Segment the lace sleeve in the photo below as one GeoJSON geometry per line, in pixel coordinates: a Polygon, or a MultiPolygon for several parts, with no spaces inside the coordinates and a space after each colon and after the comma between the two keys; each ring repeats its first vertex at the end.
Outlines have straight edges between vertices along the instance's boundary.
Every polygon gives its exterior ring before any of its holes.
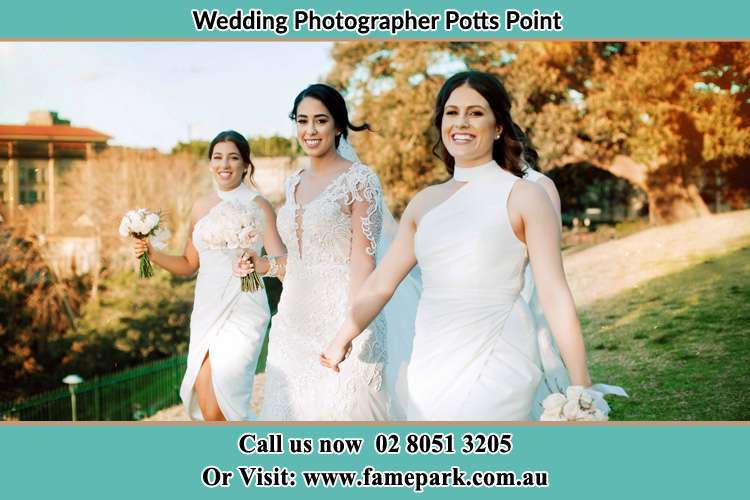
{"type": "Polygon", "coordinates": [[[300,177],[301,169],[299,169],[285,179],[283,188],[284,188],[285,201],[294,201],[294,191],[298,182],[300,177]]]}
{"type": "Polygon", "coordinates": [[[367,254],[371,256],[375,256],[377,243],[381,235],[383,223],[383,196],[380,182],[376,174],[369,168],[363,165],[359,168],[353,169],[350,185],[350,203],[359,202],[365,202],[367,205],[366,215],[361,218],[361,231],[370,243],[366,250],[367,254]]]}

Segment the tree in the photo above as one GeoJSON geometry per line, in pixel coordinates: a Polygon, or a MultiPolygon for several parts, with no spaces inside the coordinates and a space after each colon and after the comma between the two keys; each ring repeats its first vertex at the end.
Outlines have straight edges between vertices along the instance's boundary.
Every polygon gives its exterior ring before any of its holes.
{"type": "Polygon", "coordinates": [[[260,157],[291,157],[296,156],[299,152],[296,143],[294,143],[288,138],[276,135],[266,137],[262,136],[252,137],[248,138],[252,155],[260,157]]]}
{"type": "Polygon", "coordinates": [[[706,179],[745,163],[750,151],[750,43],[637,43],[561,42],[505,43],[432,42],[426,43],[358,42],[335,44],[332,53],[335,63],[328,80],[346,91],[357,110],[357,117],[370,119],[379,134],[363,137],[357,143],[363,158],[377,168],[392,197],[398,211],[419,188],[442,177],[442,169],[429,152],[434,139],[431,122],[435,96],[446,75],[467,67],[493,72],[501,76],[514,97],[514,119],[528,131],[541,155],[540,167],[548,169],[569,164],[592,163],[630,181],[647,193],[652,222],[668,222],[708,213],[699,191],[706,179]]]}
{"type": "Polygon", "coordinates": [[[0,225],[0,395],[3,399],[14,397],[30,387],[43,388],[60,384],[63,368],[59,364],[69,345],[64,334],[75,325],[74,319],[86,297],[85,283],[78,278],[60,279],[46,263],[42,249],[23,227],[10,228],[0,225]]]}
{"type": "Polygon", "coordinates": [[[207,158],[208,150],[210,143],[209,141],[197,140],[193,140],[186,143],[178,142],[172,149],[170,153],[174,155],[184,153],[190,154],[196,158],[203,159],[207,158]]]}
{"type": "Polygon", "coordinates": [[[77,227],[89,228],[99,240],[99,249],[104,265],[121,269],[129,266],[134,262],[127,243],[119,235],[117,231],[122,216],[129,210],[142,207],[161,211],[167,227],[173,234],[172,247],[181,250],[188,235],[192,205],[199,195],[210,190],[210,178],[204,161],[186,153],[171,155],[165,155],[153,150],[140,150],[110,147],[87,162],[78,162],[61,178],[58,201],[66,209],[61,211],[58,227],[70,231],[77,227]]]}

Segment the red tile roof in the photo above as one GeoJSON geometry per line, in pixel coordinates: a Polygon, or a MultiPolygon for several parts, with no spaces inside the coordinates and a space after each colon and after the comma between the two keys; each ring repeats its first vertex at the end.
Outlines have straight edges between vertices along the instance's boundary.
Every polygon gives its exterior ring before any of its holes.
{"type": "Polygon", "coordinates": [[[105,134],[89,128],[72,127],[67,125],[52,125],[48,126],[40,125],[0,125],[0,140],[9,140],[70,141],[99,142],[104,142],[112,137],[105,134]]]}

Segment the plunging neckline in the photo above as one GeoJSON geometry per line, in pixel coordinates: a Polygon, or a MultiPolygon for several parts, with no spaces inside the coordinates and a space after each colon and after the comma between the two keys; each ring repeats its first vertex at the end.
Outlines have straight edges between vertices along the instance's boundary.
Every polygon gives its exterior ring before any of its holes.
{"type": "Polygon", "coordinates": [[[317,195],[304,204],[300,204],[297,200],[296,194],[301,180],[301,176],[305,169],[301,170],[296,174],[296,178],[291,190],[291,201],[294,208],[293,213],[295,231],[295,235],[297,246],[297,256],[301,261],[303,258],[302,242],[304,233],[303,224],[304,214],[307,208],[312,204],[323,198],[326,193],[335,186],[352,171],[358,162],[352,162],[351,165],[342,172],[334,177],[317,195]]]}
{"type": "Polygon", "coordinates": [[[295,208],[303,209],[319,199],[340,180],[352,170],[356,164],[356,162],[352,162],[350,166],[345,169],[344,171],[337,175],[329,182],[326,185],[320,192],[307,202],[303,204],[298,203],[296,195],[301,179],[301,174],[307,170],[305,168],[296,174],[296,180],[292,189],[292,201],[295,208]]]}

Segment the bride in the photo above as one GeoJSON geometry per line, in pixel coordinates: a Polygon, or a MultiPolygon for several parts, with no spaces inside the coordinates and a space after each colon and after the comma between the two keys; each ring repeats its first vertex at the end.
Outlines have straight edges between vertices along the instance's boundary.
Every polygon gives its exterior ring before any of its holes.
{"type": "Polygon", "coordinates": [[[283,291],[270,333],[266,374],[265,396],[261,418],[267,420],[386,420],[388,409],[383,373],[386,353],[384,316],[374,314],[367,325],[362,325],[362,335],[351,344],[351,362],[338,374],[319,366],[317,355],[332,339],[341,326],[349,303],[375,266],[376,245],[381,235],[383,220],[382,193],[378,177],[368,166],[342,157],[337,148],[345,143],[349,129],[356,131],[368,129],[368,125],[355,126],[349,120],[344,99],[334,88],[323,84],[313,84],[302,91],[295,99],[290,117],[296,124],[298,142],[310,160],[309,167],[295,173],[286,182],[286,202],[279,210],[277,226],[288,253],[287,258],[251,256],[254,262],[234,268],[244,272],[254,269],[262,274],[283,276],[283,291]]]}
{"type": "Polygon", "coordinates": [[[530,416],[533,398],[542,376],[533,317],[521,293],[527,257],[530,261],[540,302],[559,347],[573,385],[591,386],[585,349],[572,297],[562,268],[558,218],[547,194],[537,183],[524,180],[523,147],[511,117],[509,96],[497,78],[486,73],[471,71],[456,74],[445,82],[437,98],[434,120],[440,137],[435,149],[454,178],[418,193],[405,210],[395,241],[382,262],[362,286],[338,335],[320,355],[322,365],[344,371],[350,343],[381,309],[405,275],[417,262],[421,268],[424,287],[417,313],[413,352],[408,368],[409,420],[526,420],[530,416]]]}
{"type": "Polygon", "coordinates": [[[264,216],[263,245],[268,252],[281,253],[283,247],[276,229],[274,212],[269,203],[245,183],[246,178],[252,179],[254,167],[250,159],[250,148],[246,139],[237,132],[230,130],[219,133],[210,144],[208,150],[209,166],[215,191],[198,200],[193,207],[191,228],[183,255],[175,256],[159,252],[146,241],[134,239],[133,246],[136,257],[147,251],[151,261],[170,272],[179,275],[190,275],[198,271],[193,311],[191,316],[188,361],[180,393],[186,412],[191,419],[215,421],[254,419],[250,407],[255,369],[270,316],[268,301],[263,288],[253,292],[241,292],[239,280],[231,273],[235,250],[210,249],[208,243],[211,227],[218,225],[213,209],[225,202],[258,205],[264,216]]]}

